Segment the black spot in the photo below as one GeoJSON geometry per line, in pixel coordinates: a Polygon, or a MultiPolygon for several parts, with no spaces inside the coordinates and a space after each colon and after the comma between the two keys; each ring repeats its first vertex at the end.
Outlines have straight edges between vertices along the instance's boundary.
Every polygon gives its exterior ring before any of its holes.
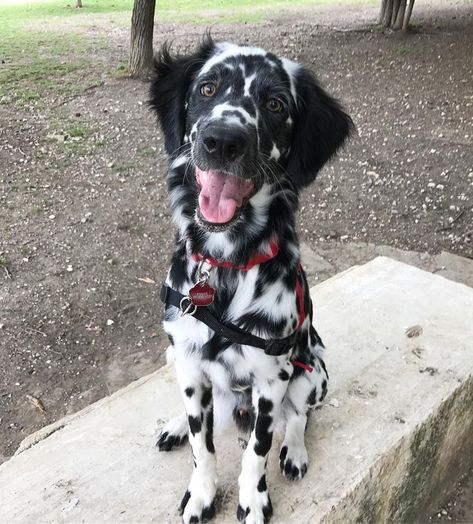
{"type": "Polygon", "coordinates": [[[290,377],[288,372],[286,370],[282,369],[281,369],[278,375],[278,376],[281,381],[285,381],[289,380],[290,377]]]}
{"type": "Polygon", "coordinates": [[[211,453],[215,453],[215,449],[213,441],[213,424],[214,426],[213,410],[210,410],[207,415],[206,420],[206,433],[205,437],[206,447],[210,454],[211,453]]]}
{"type": "Polygon", "coordinates": [[[166,335],[168,336],[169,341],[171,345],[174,345],[174,340],[171,334],[166,335]]]}
{"type": "Polygon", "coordinates": [[[179,507],[179,514],[182,515],[187,504],[191,496],[191,494],[189,490],[187,490],[184,495],[179,507]]]}
{"type": "Polygon", "coordinates": [[[267,491],[267,487],[265,475],[262,475],[262,476],[259,481],[257,486],[257,490],[260,492],[264,492],[267,491]]]}
{"type": "Polygon", "coordinates": [[[212,389],[210,388],[205,388],[202,395],[201,401],[201,405],[205,410],[210,403],[212,399],[212,389]]]}
{"type": "Polygon", "coordinates": [[[250,513],[250,509],[248,506],[245,511],[242,506],[239,504],[238,503],[237,512],[237,519],[241,522],[243,522],[248,514],[250,513]]]}
{"type": "Polygon", "coordinates": [[[185,393],[187,397],[191,398],[193,395],[195,391],[193,387],[188,387],[185,389],[185,393]]]}
{"type": "Polygon", "coordinates": [[[324,379],[322,383],[322,395],[321,393],[320,401],[324,400],[325,397],[327,393],[327,381],[324,379]]]}
{"type": "Polygon", "coordinates": [[[307,402],[309,406],[314,406],[316,403],[317,388],[314,387],[314,388],[310,393],[308,397],[307,402]]]}
{"type": "MultiPolygon", "coordinates": [[[[260,456],[265,456],[269,451],[271,447],[272,441],[272,434],[269,430],[273,419],[270,415],[262,414],[258,414],[255,426],[255,432],[256,442],[254,448],[255,453],[260,456]]],[[[271,405],[272,407],[272,402],[268,401],[271,405]]]]}
{"type": "Polygon", "coordinates": [[[210,506],[204,507],[202,511],[202,521],[204,522],[213,518],[215,514],[215,506],[213,501],[210,506]]]}
{"type": "Polygon", "coordinates": [[[288,450],[288,448],[287,446],[283,446],[281,449],[280,454],[280,461],[284,461],[285,457],[286,458],[288,450]]]}
{"type": "Polygon", "coordinates": [[[268,504],[265,506],[263,508],[264,524],[267,524],[270,520],[273,514],[273,509],[271,500],[268,494],[268,504]]]}
{"type": "Polygon", "coordinates": [[[273,406],[273,402],[270,400],[263,397],[260,397],[258,403],[258,416],[261,412],[261,414],[267,414],[272,410],[273,406]]]}
{"type": "Polygon", "coordinates": [[[198,524],[199,522],[199,517],[197,515],[193,515],[193,517],[192,515],[189,521],[190,524],[198,524]]]}
{"type": "Polygon", "coordinates": [[[201,430],[202,424],[201,419],[193,416],[189,416],[188,419],[189,427],[192,434],[193,435],[200,432],[201,430]]]}

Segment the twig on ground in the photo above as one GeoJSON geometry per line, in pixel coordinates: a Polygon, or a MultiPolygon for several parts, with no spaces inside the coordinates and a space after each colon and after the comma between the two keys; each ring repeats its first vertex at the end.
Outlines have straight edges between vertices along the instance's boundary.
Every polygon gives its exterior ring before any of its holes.
{"type": "Polygon", "coordinates": [[[102,81],[96,84],[93,84],[85,88],[79,93],[74,94],[64,98],[62,101],[52,106],[52,108],[57,108],[76,98],[83,96],[87,91],[101,87],[104,85],[104,81],[102,81]]]}
{"type": "Polygon", "coordinates": [[[436,229],[436,232],[440,232],[452,229],[454,224],[462,217],[465,212],[465,209],[462,209],[462,210],[458,212],[452,220],[450,224],[441,228],[436,229]]]}

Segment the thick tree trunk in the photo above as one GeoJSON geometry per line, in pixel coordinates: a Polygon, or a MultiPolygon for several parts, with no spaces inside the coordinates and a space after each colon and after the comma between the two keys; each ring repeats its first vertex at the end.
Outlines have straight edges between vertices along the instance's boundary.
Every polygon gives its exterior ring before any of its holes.
{"type": "Polygon", "coordinates": [[[398,30],[402,28],[404,18],[406,9],[407,0],[401,0],[401,1],[397,15],[396,19],[394,23],[393,28],[394,30],[398,30]]]}
{"type": "Polygon", "coordinates": [[[383,27],[387,28],[390,27],[390,23],[392,15],[393,9],[393,4],[394,0],[387,0],[384,19],[383,23],[383,27]]]}
{"type": "Polygon", "coordinates": [[[394,25],[399,12],[400,4],[401,0],[393,0],[393,9],[391,18],[389,26],[390,26],[392,29],[394,25]]]}
{"type": "Polygon", "coordinates": [[[153,37],[155,4],[155,0],[135,0],[132,14],[131,27],[129,66],[130,75],[138,77],[148,77],[152,68],[153,60],[153,37]]]}
{"type": "Polygon", "coordinates": [[[387,1],[388,0],[382,0],[382,1],[379,18],[379,24],[383,24],[385,16],[387,1]]]}
{"type": "Polygon", "coordinates": [[[82,2],[82,0],[77,0],[76,3],[76,8],[81,8],[83,7],[82,2]]]}
{"type": "Polygon", "coordinates": [[[414,4],[414,0],[409,0],[409,6],[408,6],[406,15],[405,15],[402,27],[403,32],[407,31],[409,24],[413,8],[414,4]]]}
{"type": "Polygon", "coordinates": [[[409,5],[407,5],[407,0],[382,0],[379,18],[379,22],[385,29],[388,28],[396,30],[401,29],[406,32],[408,26],[415,0],[409,0],[409,5]],[[406,11],[406,5],[407,7],[407,12],[406,11]]]}

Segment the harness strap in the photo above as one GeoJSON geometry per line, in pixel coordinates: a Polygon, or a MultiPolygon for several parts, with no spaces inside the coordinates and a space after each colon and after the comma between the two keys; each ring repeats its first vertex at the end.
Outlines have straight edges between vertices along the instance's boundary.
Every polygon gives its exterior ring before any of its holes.
{"type": "MultiPolygon", "coordinates": [[[[287,337],[279,339],[264,339],[243,330],[234,324],[228,323],[224,323],[212,314],[207,307],[203,306],[193,308],[192,316],[205,324],[212,329],[215,333],[224,337],[234,343],[244,345],[252,346],[264,350],[265,354],[273,356],[279,356],[288,352],[294,344],[297,336],[297,330],[287,337]]],[[[160,295],[161,301],[167,305],[171,305],[182,310],[181,305],[186,296],[164,284],[161,287],[160,295]]]]}

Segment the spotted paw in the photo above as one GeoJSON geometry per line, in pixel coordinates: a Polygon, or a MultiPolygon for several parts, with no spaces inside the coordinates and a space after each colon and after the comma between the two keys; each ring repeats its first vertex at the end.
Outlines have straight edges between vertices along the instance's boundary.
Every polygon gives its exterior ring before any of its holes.
{"type": "Polygon", "coordinates": [[[156,445],[160,451],[170,451],[182,445],[187,441],[188,435],[188,424],[186,415],[183,414],[170,420],[164,427],[160,433],[156,445]]]}
{"type": "Polygon", "coordinates": [[[203,497],[196,494],[192,495],[191,491],[187,490],[183,498],[179,507],[179,514],[182,516],[183,524],[194,524],[207,522],[213,518],[215,514],[215,505],[213,500],[210,502],[203,497]]]}
{"type": "Polygon", "coordinates": [[[215,506],[214,502],[216,493],[217,480],[216,471],[216,463],[208,464],[206,468],[194,469],[188,488],[181,502],[179,509],[184,524],[194,524],[206,522],[214,517],[215,511],[215,506]]]}
{"type": "Polygon", "coordinates": [[[307,471],[308,465],[308,455],[304,445],[291,445],[283,443],[280,453],[280,468],[283,474],[290,480],[297,480],[303,478],[307,471]]]}
{"type": "Polygon", "coordinates": [[[272,504],[267,489],[265,477],[263,474],[256,488],[251,487],[251,483],[245,485],[241,485],[240,490],[240,498],[237,510],[237,519],[243,524],[267,524],[271,519],[273,512],[272,504]]]}

